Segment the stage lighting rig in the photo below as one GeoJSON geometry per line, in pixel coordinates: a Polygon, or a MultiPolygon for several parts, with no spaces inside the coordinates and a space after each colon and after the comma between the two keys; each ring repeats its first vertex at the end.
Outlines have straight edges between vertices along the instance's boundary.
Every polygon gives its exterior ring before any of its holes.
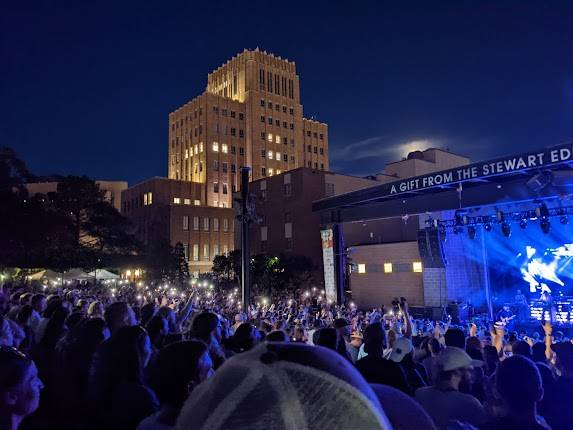
{"type": "Polygon", "coordinates": [[[519,221],[519,225],[521,229],[525,229],[527,226],[527,220],[524,218],[523,218],[519,221]]]}
{"type": "Polygon", "coordinates": [[[563,226],[564,225],[568,224],[568,217],[566,215],[562,215],[560,218],[560,222],[563,226]]]}

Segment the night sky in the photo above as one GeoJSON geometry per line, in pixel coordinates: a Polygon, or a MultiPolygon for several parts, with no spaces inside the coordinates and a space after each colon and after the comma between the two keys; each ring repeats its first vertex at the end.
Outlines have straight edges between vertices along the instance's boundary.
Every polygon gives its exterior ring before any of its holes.
{"type": "Polygon", "coordinates": [[[167,175],[168,114],[204,90],[208,73],[245,48],[260,48],[295,61],[301,81],[303,112],[329,124],[332,170],[359,175],[373,174],[382,170],[385,162],[398,160],[410,150],[438,145],[477,160],[573,141],[573,1],[478,1],[312,2],[266,2],[118,1],[109,2],[67,1],[6,1],[0,7],[0,145],[13,146],[35,174],[85,174],[97,179],[126,180],[131,184],[152,176],[167,175]]]}

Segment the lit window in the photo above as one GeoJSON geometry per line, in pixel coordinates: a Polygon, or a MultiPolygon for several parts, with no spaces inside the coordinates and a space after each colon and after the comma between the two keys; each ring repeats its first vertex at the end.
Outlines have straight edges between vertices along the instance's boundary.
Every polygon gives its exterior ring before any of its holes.
{"type": "Polygon", "coordinates": [[[422,262],[418,261],[414,261],[416,262],[413,262],[413,272],[421,273],[423,270],[422,266],[422,262]]]}
{"type": "Polygon", "coordinates": [[[273,176],[273,169],[271,168],[269,168],[268,171],[269,176],[273,176]]]}
{"type": "Polygon", "coordinates": [[[281,139],[279,135],[276,135],[275,137],[275,141],[278,145],[279,144],[281,143],[281,139]]]}
{"type": "Polygon", "coordinates": [[[194,200],[194,205],[196,206],[200,206],[201,203],[200,200],[194,200]]]}
{"type": "Polygon", "coordinates": [[[392,263],[384,263],[384,273],[392,273],[393,271],[393,267],[392,263]]]}
{"type": "Polygon", "coordinates": [[[144,193],[144,198],[143,203],[144,205],[148,205],[148,198],[147,193],[144,193]]]}
{"type": "Polygon", "coordinates": [[[275,158],[277,161],[281,161],[281,154],[280,152],[276,152],[275,154],[275,158]]]}
{"type": "Polygon", "coordinates": [[[189,151],[187,148],[185,151],[185,159],[188,159],[189,157],[189,151]]]}
{"type": "Polygon", "coordinates": [[[270,150],[268,152],[268,159],[271,160],[273,159],[273,152],[274,151],[270,150]]]}
{"type": "Polygon", "coordinates": [[[219,152],[219,146],[218,142],[213,142],[212,148],[214,152],[219,152]]]}
{"type": "Polygon", "coordinates": [[[228,152],[228,145],[226,144],[222,144],[221,147],[222,153],[223,153],[227,154],[228,152]]]}
{"type": "Polygon", "coordinates": [[[200,142],[199,145],[199,152],[202,153],[204,148],[203,147],[203,142],[200,142]]]}
{"type": "Polygon", "coordinates": [[[181,203],[181,199],[177,197],[174,197],[173,199],[173,203],[175,204],[179,204],[181,203]]]}
{"type": "Polygon", "coordinates": [[[267,139],[269,142],[273,142],[273,135],[272,133],[268,133],[267,138],[267,139]]]}
{"type": "Polygon", "coordinates": [[[198,261],[199,259],[199,246],[198,244],[194,244],[193,247],[193,261],[198,261]]]}
{"type": "Polygon", "coordinates": [[[366,264],[358,264],[358,273],[366,273],[366,264]]]}
{"type": "Polygon", "coordinates": [[[184,199],[184,203],[185,205],[189,205],[191,204],[191,200],[189,199],[184,199]]]}
{"type": "Polygon", "coordinates": [[[277,169],[276,172],[277,175],[281,174],[282,171],[279,169],[277,169]]]}
{"type": "Polygon", "coordinates": [[[194,154],[197,155],[198,153],[198,145],[196,145],[198,144],[194,145],[194,154]]]}

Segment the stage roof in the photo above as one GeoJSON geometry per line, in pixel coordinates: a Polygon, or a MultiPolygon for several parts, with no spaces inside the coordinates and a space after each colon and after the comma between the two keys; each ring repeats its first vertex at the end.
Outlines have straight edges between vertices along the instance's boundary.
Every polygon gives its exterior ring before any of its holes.
{"type": "Polygon", "coordinates": [[[419,214],[430,212],[501,204],[541,199],[554,198],[569,193],[569,189],[573,186],[573,143],[568,143],[532,152],[516,154],[405,179],[395,181],[319,200],[313,203],[313,211],[319,213],[323,224],[345,222],[419,214]]]}

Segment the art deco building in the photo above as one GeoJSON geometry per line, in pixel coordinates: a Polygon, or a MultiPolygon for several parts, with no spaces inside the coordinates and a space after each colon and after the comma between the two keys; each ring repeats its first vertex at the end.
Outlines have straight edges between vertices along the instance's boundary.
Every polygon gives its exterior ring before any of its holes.
{"type": "Polygon", "coordinates": [[[204,185],[207,206],[232,207],[232,193],[240,187],[240,167],[248,166],[252,167],[252,181],[301,167],[309,167],[319,170],[328,170],[328,128],[326,124],[303,117],[303,107],[301,103],[299,77],[296,72],[295,63],[257,49],[245,50],[209,74],[205,92],[171,113],[169,117],[169,148],[168,179],[197,182],[204,185]]]}
{"type": "Polygon", "coordinates": [[[244,51],[208,75],[206,91],[169,115],[169,145],[168,178],[151,178],[122,192],[122,212],[135,224],[138,237],[146,244],[159,240],[168,240],[171,244],[182,243],[189,262],[190,271],[195,274],[210,271],[214,257],[233,249],[234,215],[232,208],[232,193],[239,188],[240,168],[247,165],[252,168],[251,181],[275,175],[303,166],[318,170],[328,170],[328,132],[326,124],[303,118],[303,109],[300,100],[299,80],[294,63],[258,50],[244,51]]]}

